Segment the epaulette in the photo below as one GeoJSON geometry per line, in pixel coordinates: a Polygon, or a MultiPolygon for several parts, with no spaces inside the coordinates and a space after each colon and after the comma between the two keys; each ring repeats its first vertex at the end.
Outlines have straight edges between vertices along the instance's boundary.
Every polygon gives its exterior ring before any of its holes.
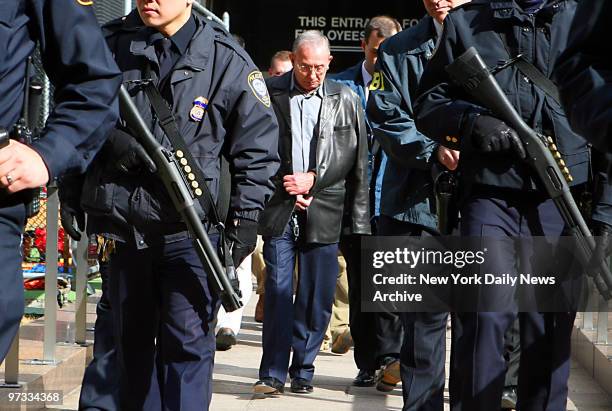
{"type": "Polygon", "coordinates": [[[137,30],[143,25],[142,21],[136,11],[134,11],[128,15],[115,19],[114,19],[106,23],[102,26],[102,30],[103,34],[107,39],[120,32],[126,31],[137,30]]]}
{"type": "Polygon", "coordinates": [[[214,33],[214,41],[223,45],[229,48],[244,59],[249,62],[251,62],[251,58],[246,52],[237,42],[233,37],[223,26],[216,22],[210,20],[206,20],[206,24],[210,24],[212,26],[214,33]]]}

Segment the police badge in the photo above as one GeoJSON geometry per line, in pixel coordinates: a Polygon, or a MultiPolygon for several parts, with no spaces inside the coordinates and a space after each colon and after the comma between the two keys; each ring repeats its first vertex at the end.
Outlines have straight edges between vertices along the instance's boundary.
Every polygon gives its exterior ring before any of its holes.
{"type": "Polygon", "coordinates": [[[196,122],[200,122],[203,118],[206,110],[208,106],[208,100],[200,95],[194,100],[192,108],[190,112],[190,118],[196,122]]]}

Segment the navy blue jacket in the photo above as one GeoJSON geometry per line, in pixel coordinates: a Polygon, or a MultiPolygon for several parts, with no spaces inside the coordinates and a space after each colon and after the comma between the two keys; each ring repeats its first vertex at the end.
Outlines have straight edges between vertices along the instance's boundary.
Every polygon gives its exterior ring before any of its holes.
{"type": "MultiPolygon", "coordinates": [[[[529,167],[508,153],[481,154],[472,149],[470,130],[476,113],[489,113],[479,106],[462,89],[452,84],[444,68],[470,47],[475,47],[489,67],[493,68],[519,54],[549,77],[561,52],[565,47],[577,2],[573,0],[555,0],[547,2],[535,15],[527,15],[513,2],[502,0],[475,0],[457,8],[447,16],[440,45],[422,77],[415,109],[417,127],[431,138],[449,147],[461,151],[459,166],[464,183],[471,182],[476,186],[486,186],[488,190],[507,190],[536,191],[536,175],[529,167]]],[[[519,113],[534,130],[553,137],[573,177],[573,186],[589,182],[591,170],[591,151],[585,140],[571,130],[562,107],[533,84],[513,65],[496,73],[495,77],[500,86],[519,113]]],[[[594,190],[597,195],[594,219],[612,223],[612,191],[606,181],[598,181],[602,188],[594,190]]]]}
{"type": "Polygon", "coordinates": [[[51,181],[67,173],[75,174],[84,172],[106,139],[107,133],[115,123],[118,112],[116,96],[120,83],[120,73],[105,43],[94,15],[93,8],[75,1],[61,2],[49,0],[28,0],[22,1],[0,0],[0,126],[8,129],[17,122],[23,106],[27,59],[34,51],[37,41],[40,45],[41,55],[45,70],[55,89],[54,109],[50,114],[45,128],[40,139],[34,143],[32,148],[40,154],[48,169],[51,181]]]}
{"type": "MultiPolygon", "coordinates": [[[[246,53],[223,28],[210,21],[195,17],[197,26],[196,32],[185,53],[177,62],[170,75],[172,111],[182,136],[207,179],[207,184],[215,200],[218,196],[220,179],[220,158],[223,153],[230,162],[231,181],[230,218],[243,218],[257,221],[266,201],[272,192],[271,178],[278,169],[278,125],[262,75],[246,53]],[[208,106],[201,121],[191,118],[190,114],[198,97],[207,98],[208,106]]],[[[81,201],[82,208],[91,216],[88,230],[122,241],[135,241],[137,247],[144,248],[162,236],[166,242],[186,237],[185,227],[158,177],[145,171],[129,174],[118,172],[113,164],[113,160],[106,157],[107,150],[102,150],[87,175],[81,201]]],[[[156,70],[146,70],[158,64],[154,45],[149,43],[153,30],[143,25],[136,10],[127,17],[110,23],[105,28],[108,42],[134,101],[145,121],[162,144],[171,147],[152,111],[144,91],[133,81],[149,76],[156,82],[156,70]]]]}
{"type": "Polygon", "coordinates": [[[609,45],[612,34],[612,2],[600,0],[582,0],[579,4],[571,28],[569,45],[558,60],[555,76],[560,88],[562,98],[570,123],[576,132],[580,133],[597,147],[608,152],[612,152],[612,56],[609,45]]]}
{"type": "Polygon", "coordinates": [[[370,97],[368,101],[367,115],[372,126],[374,137],[380,144],[388,157],[381,188],[381,214],[399,220],[436,229],[437,224],[433,198],[433,184],[431,176],[431,164],[435,157],[431,155],[438,145],[417,129],[414,122],[413,103],[422,73],[433,52],[436,36],[433,19],[427,15],[415,26],[399,33],[383,42],[378,52],[377,69],[370,88],[370,97]]]}
{"type": "MultiPolygon", "coordinates": [[[[379,150],[379,145],[373,145],[373,139],[370,122],[365,115],[366,128],[369,152],[368,155],[368,176],[370,183],[370,194],[371,218],[380,215],[380,198],[382,179],[384,172],[384,163],[386,163],[386,157],[383,151],[379,150]]],[[[333,74],[329,74],[328,78],[342,84],[346,85],[358,95],[365,112],[366,106],[366,102],[365,85],[363,81],[362,68],[364,60],[341,72],[333,74]]]]}

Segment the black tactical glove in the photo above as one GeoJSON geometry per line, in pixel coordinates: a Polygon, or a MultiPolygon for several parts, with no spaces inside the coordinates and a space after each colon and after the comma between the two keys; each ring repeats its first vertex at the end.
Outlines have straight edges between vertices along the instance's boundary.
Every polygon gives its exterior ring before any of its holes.
{"type": "Polygon", "coordinates": [[[123,130],[119,129],[115,129],[110,135],[106,144],[110,147],[109,155],[111,158],[109,159],[116,167],[120,171],[127,173],[135,171],[142,165],[153,174],[157,169],[153,161],[142,146],[134,137],[123,130]]]}
{"type": "Polygon", "coordinates": [[[81,233],[85,228],[85,213],[79,208],[72,207],[65,203],[60,203],[60,216],[61,224],[67,234],[73,239],[80,242],[81,237],[81,233]],[[74,227],[74,219],[76,222],[78,229],[74,227]]]}
{"type": "Polygon", "coordinates": [[[516,131],[500,120],[494,117],[486,115],[478,115],[474,121],[471,137],[472,146],[478,151],[486,153],[495,152],[502,152],[512,150],[522,159],[526,159],[526,153],[522,143],[516,131]]]}
{"type": "Polygon", "coordinates": [[[608,257],[612,251],[612,226],[599,221],[593,221],[593,234],[595,237],[596,245],[589,267],[596,270],[597,268],[601,266],[602,261],[608,257]]]}
{"type": "Polygon", "coordinates": [[[254,251],[257,240],[257,230],[258,222],[246,219],[237,219],[227,225],[226,233],[232,252],[232,257],[235,267],[238,268],[242,261],[254,251]]]}

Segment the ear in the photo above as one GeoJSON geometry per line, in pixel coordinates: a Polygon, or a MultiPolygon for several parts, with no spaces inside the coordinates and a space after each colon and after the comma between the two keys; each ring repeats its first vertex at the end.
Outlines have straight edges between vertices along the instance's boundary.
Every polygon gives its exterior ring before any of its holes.
{"type": "Polygon", "coordinates": [[[366,44],[365,40],[362,39],[361,42],[361,46],[362,50],[364,50],[365,52],[366,44]]]}
{"type": "Polygon", "coordinates": [[[295,65],[295,55],[292,51],[289,56],[291,61],[292,65],[295,65]]]}
{"type": "Polygon", "coordinates": [[[331,63],[332,59],[333,61],[333,57],[331,54],[329,57],[328,64],[331,63]]]}

